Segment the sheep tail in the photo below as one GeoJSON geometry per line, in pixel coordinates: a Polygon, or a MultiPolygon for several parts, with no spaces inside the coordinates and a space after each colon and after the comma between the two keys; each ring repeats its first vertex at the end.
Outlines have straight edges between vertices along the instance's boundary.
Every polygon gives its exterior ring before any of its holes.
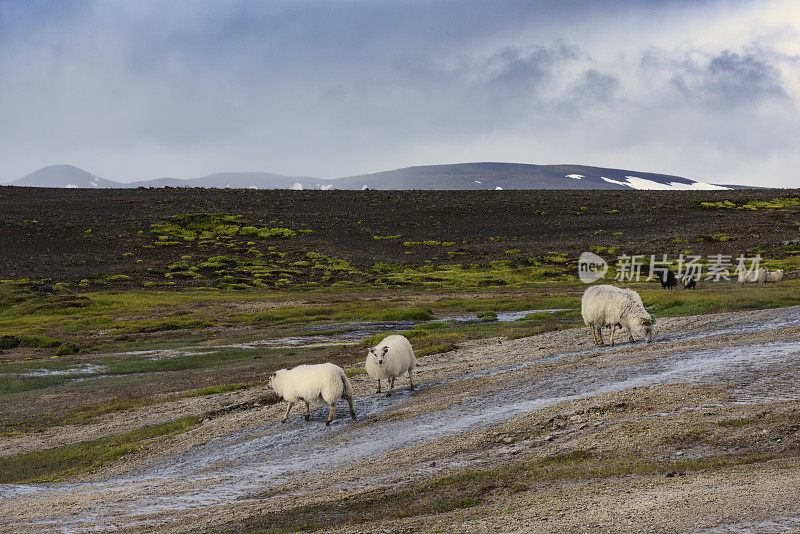
{"type": "Polygon", "coordinates": [[[350,382],[346,374],[342,373],[340,377],[342,381],[344,390],[343,391],[342,397],[347,398],[353,398],[353,390],[350,382]]]}

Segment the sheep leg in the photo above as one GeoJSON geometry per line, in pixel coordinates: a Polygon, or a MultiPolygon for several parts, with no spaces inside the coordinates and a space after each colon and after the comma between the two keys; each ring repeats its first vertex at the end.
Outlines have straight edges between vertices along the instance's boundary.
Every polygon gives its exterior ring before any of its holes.
{"type": "Polygon", "coordinates": [[[377,381],[378,386],[377,389],[377,393],[381,393],[381,382],[379,378],[377,381]]]}
{"type": "Polygon", "coordinates": [[[590,328],[592,332],[593,336],[594,344],[597,345],[598,343],[595,329],[594,325],[590,325],[590,328]]]}
{"type": "Polygon", "coordinates": [[[284,418],[282,419],[282,423],[285,423],[288,418],[290,412],[294,404],[293,402],[289,402],[287,408],[284,418]]]}
{"type": "Polygon", "coordinates": [[[336,405],[335,399],[330,405],[329,415],[327,420],[326,422],[326,426],[329,426],[334,416],[336,405]]]}
{"type": "Polygon", "coordinates": [[[393,390],[395,378],[393,377],[389,379],[389,389],[386,395],[386,397],[390,397],[393,390]]]}
{"type": "Polygon", "coordinates": [[[629,340],[631,343],[635,343],[634,337],[632,336],[632,332],[629,326],[628,330],[629,336],[629,340]]]}
{"type": "Polygon", "coordinates": [[[305,420],[308,421],[310,420],[310,407],[308,402],[306,401],[304,401],[306,409],[306,411],[305,420]]]}
{"type": "Polygon", "coordinates": [[[599,341],[599,346],[603,346],[605,344],[604,343],[602,335],[602,328],[603,327],[599,326],[597,328],[597,334],[599,341]]]}
{"type": "Polygon", "coordinates": [[[615,325],[611,325],[610,345],[612,348],[614,345],[614,335],[616,327],[615,325]]]}
{"type": "Polygon", "coordinates": [[[410,383],[409,391],[413,391],[414,389],[412,374],[412,372],[409,368],[408,372],[410,383]]]}
{"type": "Polygon", "coordinates": [[[349,397],[345,397],[348,402],[350,411],[350,414],[353,420],[356,420],[356,415],[354,409],[353,401],[352,397],[348,396],[349,397]]]}

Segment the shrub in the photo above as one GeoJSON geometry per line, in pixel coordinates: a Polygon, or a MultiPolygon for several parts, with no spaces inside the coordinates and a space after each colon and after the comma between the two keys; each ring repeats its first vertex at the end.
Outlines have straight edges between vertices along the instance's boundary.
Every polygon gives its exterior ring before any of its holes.
{"type": "Polygon", "coordinates": [[[56,352],[56,356],[61,356],[77,354],[80,350],[80,348],[77,344],[73,343],[67,343],[61,345],[56,352]]]}
{"type": "Polygon", "coordinates": [[[16,336],[7,334],[0,336],[0,350],[5,349],[10,349],[18,347],[20,344],[20,338],[16,336]]]}

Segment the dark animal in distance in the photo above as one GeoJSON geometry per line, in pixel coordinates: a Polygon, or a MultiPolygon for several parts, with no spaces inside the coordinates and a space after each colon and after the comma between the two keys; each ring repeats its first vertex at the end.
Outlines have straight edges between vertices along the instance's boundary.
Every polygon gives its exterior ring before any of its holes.
{"type": "Polygon", "coordinates": [[[687,274],[681,278],[681,283],[684,289],[696,289],[696,282],[695,278],[691,275],[687,274]]]}
{"type": "Polygon", "coordinates": [[[664,269],[666,270],[659,271],[659,278],[661,285],[663,289],[669,289],[674,288],[677,284],[677,280],[673,272],[668,269],[664,269]]]}

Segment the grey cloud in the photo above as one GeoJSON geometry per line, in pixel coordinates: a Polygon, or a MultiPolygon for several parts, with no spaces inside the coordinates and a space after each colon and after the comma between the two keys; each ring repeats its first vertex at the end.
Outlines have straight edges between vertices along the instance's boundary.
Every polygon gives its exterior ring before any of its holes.
{"type": "Polygon", "coordinates": [[[785,97],[786,93],[782,87],[777,70],[769,64],[766,60],[750,54],[742,55],[725,50],[711,60],[707,68],[707,85],[711,92],[720,99],[740,101],[766,97],[785,97]]]}
{"type": "Polygon", "coordinates": [[[675,66],[678,71],[671,80],[672,86],[687,99],[701,100],[710,105],[725,107],[754,104],[765,99],[778,98],[789,98],[782,85],[779,72],[771,63],[767,54],[757,55],[753,53],[741,54],[725,50],[720,53],[707,59],[705,63],[686,60],[675,66]]]}
{"type": "MultiPolygon", "coordinates": [[[[767,51],[740,54],[724,50],[718,54],[700,61],[687,58],[668,64],[668,68],[674,73],[670,81],[671,86],[687,101],[693,101],[703,105],[727,108],[742,106],[751,106],[767,99],[789,99],[779,72],[772,62],[774,60],[767,51]]],[[[648,53],[643,62],[651,70],[656,66],[652,53],[648,53]]]]}
{"type": "Polygon", "coordinates": [[[620,81],[617,76],[609,73],[605,73],[593,68],[585,71],[573,87],[571,91],[571,97],[576,101],[582,103],[582,105],[609,105],[614,103],[617,97],[617,93],[620,88],[620,81]]]}
{"type": "Polygon", "coordinates": [[[644,160],[652,171],[674,172],[679,153],[661,157],[663,144],[682,148],[688,170],[714,171],[714,158],[721,175],[755,154],[778,154],[796,139],[800,124],[782,69],[796,60],[764,44],[744,42],[715,51],[680,42],[680,50],[649,44],[647,30],[628,25],[625,45],[590,40],[593,34],[621,24],[618,14],[636,13],[641,20],[655,20],[665,5],[696,17],[695,6],[717,2],[589,2],[375,1],[87,2],[45,2],[30,8],[0,0],[0,169],[0,178],[14,178],[50,163],[73,163],[110,178],[144,178],[166,174],[189,176],[224,170],[260,170],[291,174],[338,176],[397,166],[478,158],[548,163],[557,157],[563,162],[632,166],[644,160]]]}

